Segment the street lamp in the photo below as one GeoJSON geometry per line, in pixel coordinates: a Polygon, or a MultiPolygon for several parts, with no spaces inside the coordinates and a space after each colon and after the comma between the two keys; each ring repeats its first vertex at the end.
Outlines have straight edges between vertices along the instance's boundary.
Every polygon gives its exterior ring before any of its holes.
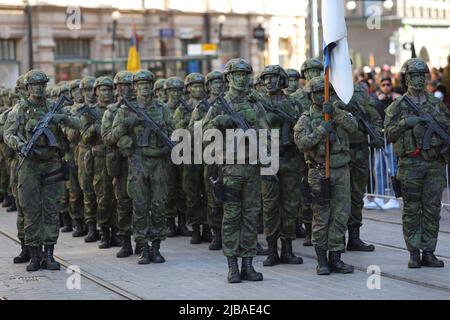
{"type": "Polygon", "coordinates": [[[116,11],[113,11],[111,16],[113,21],[112,36],[112,71],[114,74],[115,70],[115,61],[114,63],[115,55],[115,47],[116,35],[118,20],[120,19],[121,15],[121,14],[118,10],[114,10],[116,11]]]}
{"type": "Polygon", "coordinates": [[[393,8],[394,4],[392,0],[387,0],[383,2],[383,5],[385,9],[390,10],[393,8]]]}
{"type": "Polygon", "coordinates": [[[348,1],[346,4],[346,8],[351,11],[355,10],[356,8],[356,2],[354,1],[348,1]]]}

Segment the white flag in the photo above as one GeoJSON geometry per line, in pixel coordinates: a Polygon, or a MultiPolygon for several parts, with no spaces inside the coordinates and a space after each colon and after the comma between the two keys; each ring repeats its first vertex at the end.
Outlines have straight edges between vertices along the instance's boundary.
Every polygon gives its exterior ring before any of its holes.
{"type": "Polygon", "coordinates": [[[322,0],[322,20],[324,47],[324,65],[325,69],[329,67],[330,82],[338,96],[346,105],[351,99],[353,95],[353,84],[352,69],[347,40],[347,30],[345,20],[344,5],[342,0],[322,0]]]}

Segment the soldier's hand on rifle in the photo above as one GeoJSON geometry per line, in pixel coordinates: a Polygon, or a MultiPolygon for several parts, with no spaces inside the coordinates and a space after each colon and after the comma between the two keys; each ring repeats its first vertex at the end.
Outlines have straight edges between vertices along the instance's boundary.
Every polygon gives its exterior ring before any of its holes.
{"type": "Polygon", "coordinates": [[[323,112],[329,114],[331,116],[333,115],[334,111],[334,107],[332,103],[328,101],[323,104],[323,112]]]}
{"type": "Polygon", "coordinates": [[[128,116],[128,117],[124,119],[124,124],[128,127],[133,127],[138,120],[138,117],[135,115],[132,115],[128,116]]]}
{"type": "Polygon", "coordinates": [[[413,127],[420,123],[428,122],[428,120],[422,117],[414,116],[410,116],[401,120],[399,124],[400,126],[409,127],[407,128],[413,127]]]}
{"type": "Polygon", "coordinates": [[[21,155],[25,154],[24,153],[24,151],[26,147],[26,143],[20,142],[19,144],[18,142],[17,149],[16,151],[21,155]]]}
{"type": "Polygon", "coordinates": [[[52,121],[57,124],[64,123],[67,121],[67,116],[63,114],[55,114],[54,116],[53,114],[52,121]]]}
{"type": "Polygon", "coordinates": [[[219,115],[215,117],[212,121],[215,127],[230,127],[232,123],[232,120],[230,116],[225,114],[223,115],[219,115]]]}
{"type": "Polygon", "coordinates": [[[325,133],[329,133],[333,131],[333,125],[332,121],[323,121],[320,126],[325,130],[325,133]]]}

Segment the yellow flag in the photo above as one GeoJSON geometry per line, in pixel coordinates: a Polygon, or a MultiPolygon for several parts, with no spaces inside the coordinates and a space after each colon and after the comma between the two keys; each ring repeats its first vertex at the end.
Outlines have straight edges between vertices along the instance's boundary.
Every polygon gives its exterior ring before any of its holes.
{"type": "Polygon", "coordinates": [[[131,40],[131,45],[129,49],[128,62],[127,66],[127,70],[131,72],[135,72],[141,69],[141,64],[139,50],[139,44],[140,40],[136,30],[136,26],[133,22],[132,29],[133,27],[133,34],[131,40]]]}

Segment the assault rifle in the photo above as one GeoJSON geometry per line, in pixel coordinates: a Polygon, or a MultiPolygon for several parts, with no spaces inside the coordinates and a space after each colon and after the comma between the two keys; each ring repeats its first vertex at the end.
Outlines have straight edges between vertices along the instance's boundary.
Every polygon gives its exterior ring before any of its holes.
{"type": "Polygon", "coordinates": [[[384,152],[384,141],[375,131],[373,127],[369,121],[367,119],[361,110],[352,110],[352,112],[351,112],[355,117],[359,123],[362,123],[367,133],[369,134],[370,138],[370,144],[372,147],[376,147],[382,149],[384,152]]]}
{"type": "Polygon", "coordinates": [[[179,101],[178,101],[176,106],[178,107],[180,104],[182,108],[185,113],[191,113],[193,111],[187,103],[183,98],[180,98],[179,101]]]}
{"type": "Polygon", "coordinates": [[[433,134],[437,134],[446,145],[440,152],[444,155],[448,150],[450,146],[450,137],[447,133],[445,129],[428,113],[422,110],[405,94],[402,98],[406,101],[417,115],[422,118],[426,119],[427,123],[427,129],[423,138],[422,149],[427,150],[431,149],[431,139],[433,134]]]}
{"type": "Polygon", "coordinates": [[[228,114],[236,125],[245,132],[251,128],[246,119],[239,114],[235,112],[225,99],[223,93],[222,93],[210,104],[213,105],[217,102],[221,105],[224,112],[228,114]]]}
{"type": "Polygon", "coordinates": [[[61,95],[58,99],[53,105],[52,109],[44,115],[42,119],[38,123],[32,132],[32,136],[23,149],[19,153],[21,159],[17,167],[18,172],[23,164],[24,160],[31,156],[35,150],[36,145],[39,139],[43,135],[45,135],[48,141],[48,147],[54,147],[58,146],[55,135],[53,133],[49,128],[49,125],[54,115],[58,113],[61,109],[66,101],[73,105],[73,102],[65,96],[61,95]]]}
{"type": "Polygon", "coordinates": [[[145,122],[146,126],[143,136],[145,140],[143,143],[144,147],[146,144],[148,147],[148,138],[151,130],[163,141],[163,143],[171,149],[175,148],[175,143],[166,135],[158,124],[149,116],[146,113],[132,105],[127,99],[123,97],[123,102],[127,108],[136,114],[139,118],[145,122]]]}

